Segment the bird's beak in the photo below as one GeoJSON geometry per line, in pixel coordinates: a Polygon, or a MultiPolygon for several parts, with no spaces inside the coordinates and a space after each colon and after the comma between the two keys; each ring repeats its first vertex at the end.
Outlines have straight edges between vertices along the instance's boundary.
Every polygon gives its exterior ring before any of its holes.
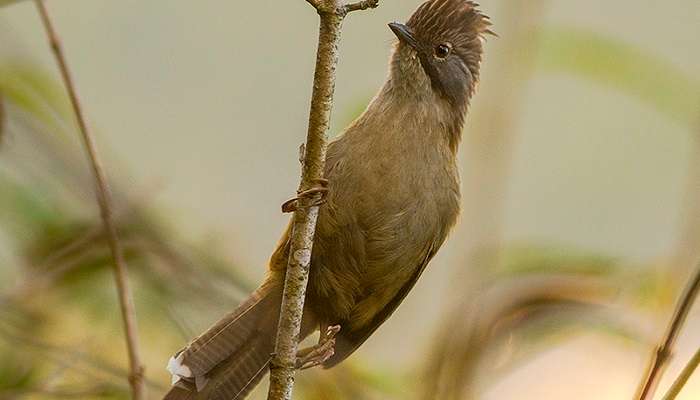
{"type": "Polygon", "coordinates": [[[417,42],[410,28],[403,24],[395,22],[387,24],[400,41],[410,46],[415,49],[417,49],[417,42]]]}

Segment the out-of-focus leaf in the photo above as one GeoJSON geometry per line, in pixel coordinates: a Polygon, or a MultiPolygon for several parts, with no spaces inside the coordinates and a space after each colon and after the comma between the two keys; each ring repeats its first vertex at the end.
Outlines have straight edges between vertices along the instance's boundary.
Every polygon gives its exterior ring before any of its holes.
{"type": "Polygon", "coordinates": [[[0,397],[2,397],[2,393],[22,391],[26,390],[37,383],[37,372],[34,366],[26,362],[26,358],[20,358],[18,353],[10,354],[1,348],[5,346],[0,346],[0,352],[3,356],[3,361],[0,365],[0,397]]]}
{"type": "Polygon", "coordinates": [[[385,370],[369,369],[364,365],[357,363],[347,366],[352,372],[355,377],[366,384],[369,387],[374,388],[388,394],[398,395],[402,394],[406,397],[406,388],[402,377],[396,375],[390,371],[385,370]]]}
{"type": "MultiPolygon", "coordinates": [[[[23,370],[31,369],[31,377],[26,377],[27,372],[22,372],[22,388],[15,384],[10,387],[2,385],[3,381],[0,377],[0,398],[4,398],[3,391],[13,393],[18,392],[29,393],[38,389],[51,378],[60,378],[60,376],[47,376],[46,369],[47,362],[57,363],[61,375],[71,375],[70,382],[75,383],[75,379],[86,380],[84,387],[89,387],[96,383],[103,388],[111,387],[110,392],[116,391],[121,393],[126,391],[126,385],[124,381],[127,371],[107,361],[102,357],[86,353],[83,348],[84,344],[74,346],[56,345],[33,338],[37,335],[38,326],[26,327],[20,327],[5,323],[0,325],[0,354],[4,360],[19,359],[18,363],[14,364],[10,361],[2,364],[14,367],[18,371],[12,371],[16,377],[23,370]]],[[[147,378],[146,382],[149,386],[162,390],[163,386],[147,378]]]]}
{"type": "Polygon", "coordinates": [[[527,245],[509,246],[500,253],[501,262],[495,271],[497,277],[509,277],[516,275],[538,273],[573,273],[585,275],[610,275],[619,270],[615,259],[610,257],[569,247],[559,246],[527,245]]]}
{"type": "Polygon", "coordinates": [[[411,393],[406,387],[404,378],[394,375],[389,372],[369,369],[356,362],[348,362],[326,371],[318,370],[312,370],[305,374],[300,376],[297,389],[302,393],[302,398],[309,400],[367,400],[397,398],[395,399],[409,398],[411,393]]]}
{"type": "Polygon", "coordinates": [[[645,52],[629,44],[593,32],[562,27],[551,27],[542,31],[538,57],[540,66],[547,71],[570,73],[621,91],[639,99],[674,120],[689,127],[695,126],[700,108],[700,83],[696,77],[690,77],[659,57],[645,52]]]}
{"type": "Polygon", "coordinates": [[[6,129],[6,123],[7,125],[5,107],[4,103],[5,101],[2,91],[0,91],[0,145],[2,145],[6,129]]]}
{"type": "MultiPolygon", "coordinates": [[[[578,323],[581,328],[587,329],[604,321],[599,317],[615,291],[599,279],[573,274],[531,276],[498,283],[475,298],[470,297],[471,311],[446,325],[441,333],[426,367],[424,393],[422,398],[461,399],[474,397],[474,378],[483,357],[506,337],[521,334],[529,328],[528,341],[536,341],[556,333],[560,334],[578,323]],[[539,325],[541,329],[531,329],[539,325]]],[[[633,329],[620,329],[628,336],[632,336],[633,329]]],[[[534,353],[521,351],[521,358],[534,353]]]]}
{"type": "Polygon", "coordinates": [[[19,2],[23,0],[0,0],[0,7],[8,6],[9,5],[19,2]]]}
{"type": "Polygon", "coordinates": [[[545,350],[550,349],[580,333],[587,332],[596,333],[625,344],[645,344],[649,338],[644,335],[641,322],[642,318],[632,318],[628,309],[574,300],[554,301],[546,300],[541,305],[527,306],[525,310],[519,311],[525,313],[527,317],[507,318],[502,321],[489,339],[489,346],[494,350],[501,351],[505,356],[497,357],[501,362],[489,360],[494,373],[486,374],[488,380],[496,379],[545,350]]]}
{"type": "Polygon", "coordinates": [[[0,218],[4,218],[13,220],[17,223],[29,227],[34,227],[40,229],[48,225],[56,224],[60,224],[62,220],[61,216],[52,205],[50,195],[46,193],[42,193],[32,189],[0,174],[0,218]]]}
{"type": "Polygon", "coordinates": [[[41,69],[27,64],[0,64],[0,90],[9,101],[32,114],[55,133],[59,133],[64,131],[62,124],[63,116],[68,115],[68,108],[65,95],[61,88],[51,76],[41,69]]]}

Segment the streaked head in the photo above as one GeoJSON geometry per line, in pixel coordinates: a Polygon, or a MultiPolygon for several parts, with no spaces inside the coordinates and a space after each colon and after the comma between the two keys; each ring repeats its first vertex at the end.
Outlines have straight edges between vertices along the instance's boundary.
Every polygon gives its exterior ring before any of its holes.
{"type": "Polygon", "coordinates": [[[430,83],[430,89],[453,105],[459,107],[466,107],[479,79],[479,71],[482,58],[484,37],[493,33],[489,28],[491,24],[488,18],[478,10],[478,4],[468,0],[429,0],[418,8],[406,24],[392,23],[388,25],[399,39],[394,58],[394,74],[402,75],[394,78],[420,81],[428,79],[430,83]]]}

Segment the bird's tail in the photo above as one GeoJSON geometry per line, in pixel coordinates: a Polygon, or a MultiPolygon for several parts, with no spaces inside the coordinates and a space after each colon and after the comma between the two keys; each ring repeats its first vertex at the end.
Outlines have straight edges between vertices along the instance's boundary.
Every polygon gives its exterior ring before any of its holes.
{"type": "MultiPolygon", "coordinates": [[[[163,400],[242,400],[257,384],[268,371],[277,328],[282,291],[282,284],[267,281],[233,312],[222,319],[171,358],[168,369],[173,375],[173,386],[163,400]]],[[[301,337],[311,334],[306,328],[301,337]]]]}

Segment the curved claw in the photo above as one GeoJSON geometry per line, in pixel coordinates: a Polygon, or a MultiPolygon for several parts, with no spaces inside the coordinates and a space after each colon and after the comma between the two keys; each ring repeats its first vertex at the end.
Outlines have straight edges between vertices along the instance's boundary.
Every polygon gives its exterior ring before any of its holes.
{"type": "Polygon", "coordinates": [[[340,332],[341,328],[340,325],[335,325],[327,328],[326,332],[321,336],[317,345],[304,349],[300,350],[297,357],[296,368],[302,370],[312,368],[321,365],[332,357],[335,353],[336,335],[340,332]]]}
{"type": "Polygon", "coordinates": [[[303,198],[311,198],[316,195],[320,194],[321,196],[310,204],[304,207],[310,207],[319,206],[326,203],[329,190],[328,186],[329,182],[327,179],[320,178],[313,181],[316,186],[304,191],[298,192],[297,197],[289,200],[282,204],[282,213],[289,213],[297,211],[301,207],[299,204],[299,200],[303,198]]]}

